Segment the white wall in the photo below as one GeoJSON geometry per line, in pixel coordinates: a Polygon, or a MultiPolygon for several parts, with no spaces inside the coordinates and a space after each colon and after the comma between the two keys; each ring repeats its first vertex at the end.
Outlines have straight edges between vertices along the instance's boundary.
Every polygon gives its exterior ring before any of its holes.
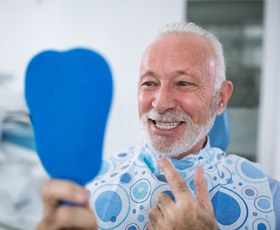
{"type": "Polygon", "coordinates": [[[280,28],[279,24],[280,20],[280,1],[270,0],[265,0],[265,17],[264,24],[265,30],[264,37],[263,64],[261,88],[261,98],[259,120],[259,129],[258,160],[262,166],[263,169],[270,175],[280,180],[280,92],[280,28]]]}
{"type": "Polygon", "coordinates": [[[27,64],[33,55],[44,49],[67,49],[78,46],[88,47],[98,51],[105,56],[111,65],[114,77],[115,89],[115,96],[111,115],[108,126],[106,142],[104,152],[106,154],[126,147],[133,144],[141,142],[142,138],[138,122],[136,88],[139,63],[142,52],[147,45],[153,38],[158,27],[169,22],[183,21],[185,12],[185,4],[183,0],[90,0],[86,1],[74,0],[0,0],[0,73],[12,74],[16,78],[11,83],[0,91],[0,110],[24,108],[24,102],[22,94],[24,74],[27,64]]]}

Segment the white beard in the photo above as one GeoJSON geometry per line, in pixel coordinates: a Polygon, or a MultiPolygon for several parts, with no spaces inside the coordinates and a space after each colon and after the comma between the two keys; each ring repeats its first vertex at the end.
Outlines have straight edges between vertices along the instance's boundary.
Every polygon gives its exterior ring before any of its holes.
{"type": "Polygon", "coordinates": [[[141,124],[144,134],[144,139],[147,144],[151,149],[153,151],[159,155],[172,158],[177,156],[190,150],[209,133],[214,123],[216,115],[215,114],[214,103],[211,103],[211,106],[206,123],[201,125],[194,124],[190,117],[185,113],[181,111],[175,110],[170,110],[163,114],[158,113],[155,109],[152,109],[146,113],[141,117],[141,124]],[[149,131],[148,124],[148,119],[170,122],[175,122],[182,121],[186,123],[186,129],[184,133],[180,138],[174,139],[156,135],[152,136],[149,131]]]}

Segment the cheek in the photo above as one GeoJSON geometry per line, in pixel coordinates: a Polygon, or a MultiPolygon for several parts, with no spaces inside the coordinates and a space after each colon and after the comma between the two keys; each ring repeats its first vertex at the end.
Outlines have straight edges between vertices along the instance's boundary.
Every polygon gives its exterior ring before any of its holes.
{"type": "Polygon", "coordinates": [[[149,94],[141,92],[139,92],[138,95],[138,105],[139,115],[140,117],[145,113],[151,109],[151,105],[152,101],[151,96],[149,96],[149,94]]]}
{"type": "Polygon", "coordinates": [[[182,101],[181,102],[180,106],[183,111],[190,117],[195,124],[204,124],[207,118],[207,111],[208,106],[203,102],[194,97],[190,97],[182,101]]]}
{"type": "Polygon", "coordinates": [[[192,118],[193,114],[195,114],[198,107],[197,101],[193,98],[189,97],[185,97],[184,100],[180,100],[180,105],[179,103],[180,108],[192,118]]]}

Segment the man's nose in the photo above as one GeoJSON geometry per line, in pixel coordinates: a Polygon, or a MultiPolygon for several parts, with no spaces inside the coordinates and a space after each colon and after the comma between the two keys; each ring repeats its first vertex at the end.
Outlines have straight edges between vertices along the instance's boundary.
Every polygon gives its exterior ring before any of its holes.
{"type": "Polygon", "coordinates": [[[177,104],[173,93],[171,88],[170,90],[170,88],[166,86],[163,86],[159,88],[155,94],[152,104],[153,108],[157,110],[158,112],[163,113],[168,110],[170,109],[174,109],[175,108],[177,104]]]}

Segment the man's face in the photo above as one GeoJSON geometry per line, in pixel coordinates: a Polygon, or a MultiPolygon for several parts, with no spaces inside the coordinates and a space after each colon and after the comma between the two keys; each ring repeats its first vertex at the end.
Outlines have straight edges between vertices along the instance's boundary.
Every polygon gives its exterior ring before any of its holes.
{"type": "Polygon", "coordinates": [[[215,59],[211,47],[206,40],[196,35],[177,35],[165,35],[156,40],[148,49],[144,55],[142,61],[138,90],[139,113],[148,145],[156,151],[167,156],[177,156],[184,153],[190,153],[198,150],[202,148],[205,141],[205,137],[212,125],[216,112],[217,98],[214,97],[215,71],[215,59]]]}

